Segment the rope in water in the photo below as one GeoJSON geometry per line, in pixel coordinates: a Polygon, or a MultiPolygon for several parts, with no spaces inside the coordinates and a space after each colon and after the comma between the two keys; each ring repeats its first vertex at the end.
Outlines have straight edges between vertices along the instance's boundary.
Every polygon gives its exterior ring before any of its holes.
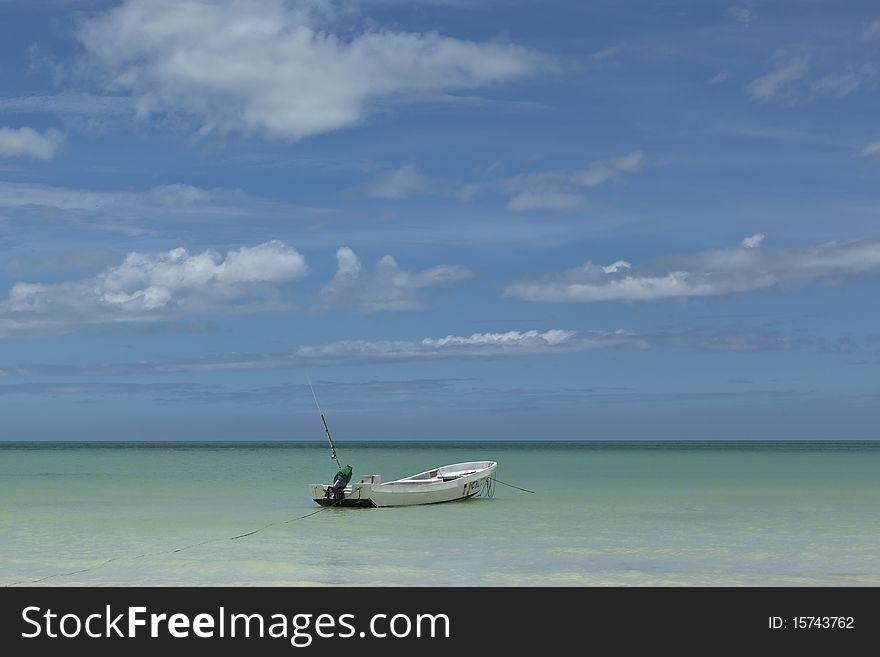
{"type": "Polygon", "coordinates": [[[301,520],[317,514],[331,507],[322,507],[317,510],[309,513],[305,515],[278,522],[268,524],[256,530],[243,534],[229,538],[228,540],[235,540],[253,535],[270,527],[289,523],[297,520],[301,520]]]}
{"type": "MultiPolygon", "coordinates": [[[[287,524],[308,518],[333,507],[322,507],[309,513],[282,521],[267,524],[253,531],[234,536],[209,539],[174,549],[141,554],[133,557],[112,557],[90,567],[62,573],[58,573],[31,580],[23,580],[4,585],[4,587],[12,587],[22,584],[33,584],[60,577],[64,577],[96,570],[114,561],[134,560],[167,554],[173,554],[211,543],[232,540],[236,540],[255,535],[271,527],[287,524]]],[[[500,480],[492,476],[493,488],[488,495],[494,496],[494,482],[528,493],[535,494],[535,491],[523,488],[500,480]]]]}
{"type": "Polygon", "coordinates": [[[322,507],[315,511],[283,521],[270,523],[253,531],[231,537],[225,537],[209,539],[174,549],[145,553],[131,557],[112,557],[90,567],[62,573],[58,573],[31,580],[23,580],[4,585],[4,587],[12,587],[22,584],[33,584],[60,577],[64,577],[96,570],[108,564],[116,561],[135,560],[150,557],[176,553],[211,543],[239,539],[251,536],[271,527],[286,524],[313,516],[332,507],[322,507]]]}
{"type": "Polygon", "coordinates": [[[505,482],[493,477],[494,481],[503,485],[525,492],[534,494],[537,492],[535,491],[519,487],[505,482]]]}

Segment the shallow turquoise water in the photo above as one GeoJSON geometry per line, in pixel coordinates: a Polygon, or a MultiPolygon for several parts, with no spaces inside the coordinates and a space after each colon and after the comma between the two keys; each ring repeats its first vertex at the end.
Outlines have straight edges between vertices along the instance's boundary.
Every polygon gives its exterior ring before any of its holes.
{"type": "Polygon", "coordinates": [[[227,538],[306,514],[317,508],[308,497],[307,483],[331,480],[336,468],[324,446],[289,443],[110,443],[0,444],[0,586],[99,566],[88,571],[45,579],[45,585],[736,585],[880,585],[880,442],[668,443],[458,443],[340,443],[340,458],[354,467],[355,476],[378,472],[387,480],[447,463],[487,459],[499,461],[498,479],[537,491],[531,495],[498,484],[495,498],[400,509],[331,509],[301,520],[271,526],[251,536],[231,541],[227,538]],[[168,551],[204,542],[181,552],[168,551]]]}

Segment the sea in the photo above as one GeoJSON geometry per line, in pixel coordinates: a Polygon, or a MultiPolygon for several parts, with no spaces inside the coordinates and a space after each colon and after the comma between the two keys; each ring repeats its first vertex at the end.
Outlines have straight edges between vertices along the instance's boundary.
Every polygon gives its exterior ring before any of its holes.
{"type": "Polygon", "coordinates": [[[355,476],[380,473],[386,481],[446,464],[475,460],[498,460],[496,495],[437,505],[387,509],[320,508],[308,497],[308,483],[330,483],[337,469],[325,444],[294,442],[188,442],[0,443],[0,586],[595,586],[880,586],[880,442],[833,441],[505,442],[342,442],[336,445],[341,462],[352,466],[355,476]]]}

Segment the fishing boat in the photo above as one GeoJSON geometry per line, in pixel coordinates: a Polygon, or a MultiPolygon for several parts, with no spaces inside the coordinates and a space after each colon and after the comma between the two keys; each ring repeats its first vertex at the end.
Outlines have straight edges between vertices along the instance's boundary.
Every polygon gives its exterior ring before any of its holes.
{"type": "Polygon", "coordinates": [[[412,476],[383,483],[380,475],[364,475],[355,483],[349,483],[352,474],[350,466],[342,467],[330,485],[313,484],[309,486],[311,496],[314,501],[323,506],[362,507],[391,507],[433,504],[465,499],[477,496],[491,496],[494,488],[494,475],[498,463],[494,461],[473,461],[442,466],[412,476]]]}
{"type": "Polygon", "coordinates": [[[332,484],[309,484],[311,498],[322,506],[360,507],[375,508],[433,504],[471,498],[475,496],[493,497],[494,493],[494,474],[497,468],[497,461],[471,461],[443,466],[422,472],[405,478],[383,483],[379,474],[363,475],[357,483],[351,483],[353,472],[350,465],[342,467],[339,461],[329,428],[310,380],[309,385],[329,443],[331,459],[335,460],[339,469],[335,476],[332,484]]]}

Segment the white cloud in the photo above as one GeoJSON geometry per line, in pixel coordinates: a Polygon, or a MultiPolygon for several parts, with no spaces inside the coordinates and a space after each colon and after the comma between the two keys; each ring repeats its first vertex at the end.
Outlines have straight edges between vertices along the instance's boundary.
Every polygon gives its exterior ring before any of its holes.
{"type": "Polygon", "coordinates": [[[591,57],[594,61],[600,61],[612,58],[620,54],[624,49],[620,46],[611,46],[598,51],[594,53],[591,57]]]}
{"type": "MultiPolygon", "coordinates": [[[[28,206],[41,206],[67,210],[86,210],[100,207],[131,208],[138,206],[150,206],[156,208],[163,206],[171,206],[180,207],[201,204],[207,201],[215,200],[224,195],[223,190],[208,190],[182,184],[173,184],[154,187],[144,192],[127,192],[101,191],[54,187],[25,183],[0,183],[0,205],[7,207],[28,206]]],[[[235,195],[234,191],[226,197],[235,195]]]]}
{"type": "Polygon", "coordinates": [[[211,3],[192,0],[129,0],[87,21],[78,35],[89,53],[91,63],[102,73],[110,89],[128,90],[138,98],[142,114],[165,111],[191,115],[201,121],[201,131],[245,131],[294,140],[356,125],[366,117],[377,102],[403,102],[517,79],[546,67],[546,57],[518,45],[496,41],[477,43],[426,33],[352,27],[352,6],[325,2],[289,2],[285,0],[219,0],[211,3]]]}
{"type": "Polygon", "coordinates": [[[610,181],[619,179],[623,173],[633,173],[639,171],[644,163],[644,154],[638,150],[622,156],[594,162],[587,168],[575,171],[572,176],[572,182],[578,185],[592,187],[600,185],[610,181]]]}
{"type": "Polygon", "coordinates": [[[804,61],[796,59],[780,65],[769,72],[755,79],[747,85],[747,91],[753,100],[763,101],[785,97],[791,97],[791,84],[807,76],[808,66],[804,61]]]}
{"type": "Polygon", "coordinates": [[[737,6],[728,8],[728,14],[737,21],[746,26],[750,24],[752,17],[751,11],[746,8],[737,6]]]}
{"type": "Polygon", "coordinates": [[[831,72],[809,75],[811,69],[803,58],[797,58],[780,64],[771,71],[749,83],[746,88],[753,101],[793,101],[821,98],[841,99],[866,86],[872,85],[880,75],[880,69],[872,60],[831,67],[831,72]]]}
{"type": "Polygon", "coordinates": [[[16,283],[5,297],[0,299],[0,336],[6,337],[38,333],[52,334],[69,332],[78,328],[118,323],[166,321],[197,314],[220,314],[250,312],[287,307],[280,295],[281,285],[305,277],[308,271],[303,255],[279,241],[271,241],[252,247],[244,246],[223,256],[212,250],[192,255],[184,247],[157,253],[129,253],[121,264],[109,267],[93,278],[78,281],[54,283],[16,283]]]}
{"type": "Polygon", "coordinates": [[[15,97],[0,98],[0,112],[7,113],[33,113],[115,115],[129,114],[137,108],[131,98],[119,96],[110,96],[81,93],[63,93],[55,95],[35,95],[15,97]]]}
{"type": "Polygon", "coordinates": [[[741,245],[746,248],[757,248],[761,246],[765,237],[764,233],[757,233],[742,240],[741,245]]]}
{"type": "Polygon", "coordinates": [[[477,333],[426,338],[419,340],[347,340],[298,346],[283,352],[233,352],[182,360],[66,365],[29,363],[8,368],[6,372],[11,378],[40,376],[63,377],[79,376],[102,377],[126,375],[229,370],[263,370],[314,367],[354,366],[378,362],[403,362],[419,360],[517,357],[616,348],[641,350],[656,348],[695,349],[710,351],[745,351],[784,350],[823,343],[815,338],[793,338],[761,325],[758,329],[742,328],[735,329],[697,328],[685,331],[641,333],[618,329],[613,331],[557,329],[477,333]]]}
{"type": "Polygon", "coordinates": [[[99,191],[59,187],[28,183],[0,182],[0,208],[48,208],[67,211],[92,210],[109,206],[118,207],[133,205],[143,197],[152,196],[151,192],[142,193],[99,191]]]}
{"type": "Polygon", "coordinates": [[[542,347],[547,346],[551,347],[563,344],[568,341],[575,335],[575,331],[554,329],[541,333],[534,330],[525,332],[511,331],[503,333],[475,333],[468,337],[454,336],[450,335],[437,339],[427,338],[421,341],[422,345],[435,348],[480,346],[504,347],[514,345],[518,346],[526,345],[542,347]]]}
{"type": "MultiPolygon", "coordinates": [[[[483,190],[492,190],[508,198],[506,209],[516,212],[540,210],[569,211],[585,207],[588,200],[579,192],[579,188],[591,188],[621,179],[624,175],[639,171],[645,163],[645,155],[640,151],[635,151],[621,156],[595,161],[584,168],[572,170],[557,170],[522,174],[484,183],[473,183],[457,187],[455,194],[464,201],[469,201],[483,190]]],[[[396,199],[405,198],[415,194],[427,194],[440,195],[451,194],[455,187],[448,182],[441,179],[424,176],[411,165],[406,165],[396,170],[384,172],[361,188],[372,196],[396,199]]]]}
{"type": "Polygon", "coordinates": [[[175,221],[251,217],[271,217],[321,214],[327,210],[304,207],[252,196],[235,189],[206,189],[184,184],[161,185],[144,191],[112,191],[59,187],[30,183],[0,182],[0,209],[6,209],[8,217],[41,218],[67,221],[81,227],[135,234],[150,232],[163,220],[175,221]]]}
{"type": "Polygon", "coordinates": [[[423,175],[412,165],[404,165],[398,169],[381,173],[362,188],[370,195],[381,198],[399,199],[406,198],[414,194],[443,194],[447,187],[440,180],[423,175]]]}
{"type": "Polygon", "coordinates": [[[184,368],[245,367],[282,367],[306,365],[322,366],[349,365],[381,361],[403,361],[451,358],[484,358],[515,357],[605,349],[683,348],[716,351],[747,351],[789,349],[803,344],[788,337],[764,330],[750,331],[697,330],[675,333],[638,333],[620,329],[613,331],[578,331],[563,329],[552,329],[544,331],[533,330],[496,333],[474,333],[468,336],[449,335],[441,338],[426,338],[416,341],[344,341],[300,346],[289,353],[268,358],[243,355],[233,360],[188,363],[184,368]]]}
{"type": "Polygon", "coordinates": [[[859,67],[847,67],[844,71],[826,75],[813,81],[809,87],[814,96],[840,99],[852,93],[871,80],[876,77],[877,71],[873,65],[866,65],[859,67]]]}
{"type": "Polygon", "coordinates": [[[536,210],[545,210],[564,211],[573,210],[584,206],[586,201],[583,196],[562,191],[554,190],[529,190],[518,193],[508,201],[505,208],[516,212],[536,210]]]}
{"type": "Polygon", "coordinates": [[[645,162],[645,155],[640,151],[634,151],[622,156],[595,161],[583,169],[549,171],[523,174],[480,185],[469,185],[462,189],[462,197],[467,201],[483,189],[489,189],[509,197],[507,208],[513,211],[548,210],[565,211],[583,207],[586,203],[586,198],[579,193],[578,189],[596,187],[622,178],[624,174],[634,173],[640,170],[645,162]]]}
{"type": "Polygon", "coordinates": [[[505,296],[540,302],[587,302],[629,300],[649,300],[721,295],[752,292],[780,286],[795,286],[818,280],[835,280],[864,273],[880,271],[880,239],[864,239],[842,243],[830,243],[800,248],[771,250],[757,248],[763,239],[761,233],[745,239],[741,248],[705,251],[689,255],[666,258],[638,267],[622,266],[602,267],[589,262],[571,270],[509,285],[505,290],[505,296]]]}
{"type": "Polygon", "coordinates": [[[861,151],[860,155],[865,156],[871,156],[875,155],[880,154],[880,142],[875,142],[870,144],[869,144],[861,151]]]}
{"type": "Polygon", "coordinates": [[[594,331],[580,332],[558,329],[543,331],[510,331],[502,333],[475,333],[468,336],[449,335],[441,338],[428,338],[418,341],[343,341],[314,345],[306,345],[296,348],[292,355],[296,361],[324,365],[383,360],[414,360],[447,358],[520,356],[624,346],[645,347],[648,343],[638,336],[621,330],[613,332],[594,331]]]}
{"type": "Polygon", "coordinates": [[[866,39],[875,39],[880,38],[880,18],[871,22],[864,27],[862,35],[866,39]]]}
{"type": "Polygon", "coordinates": [[[629,270],[632,266],[629,262],[621,260],[616,261],[610,265],[602,267],[603,272],[607,274],[617,273],[619,271],[625,269],[629,270]]]}
{"type": "Polygon", "coordinates": [[[47,161],[54,159],[60,150],[64,142],[64,135],[56,129],[49,129],[42,133],[28,127],[17,128],[10,128],[2,127],[0,131],[0,158],[29,158],[47,161]]]}
{"type": "Polygon", "coordinates": [[[424,307],[418,296],[418,291],[427,287],[458,282],[470,277],[472,273],[467,268],[459,266],[439,265],[413,274],[399,267],[392,255],[383,256],[378,262],[374,274],[366,273],[357,255],[348,246],[337,250],[337,270],[332,280],[321,289],[319,296],[319,305],[324,308],[340,308],[360,310],[366,312],[416,310],[424,307]]]}
{"type": "Polygon", "coordinates": [[[728,72],[723,69],[714,76],[707,81],[707,84],[713,85],[715,84],[719,84],[729,79],[730,76],[728,72]]]}

